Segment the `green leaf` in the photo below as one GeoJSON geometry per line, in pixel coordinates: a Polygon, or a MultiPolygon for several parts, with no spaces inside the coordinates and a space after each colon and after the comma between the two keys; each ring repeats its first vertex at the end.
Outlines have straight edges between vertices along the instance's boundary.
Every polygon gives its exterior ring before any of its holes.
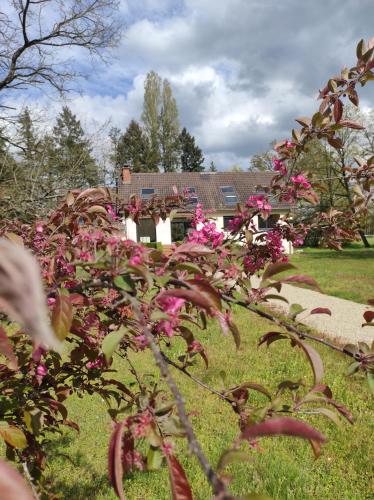
{"type": "Polygon", "coordinates": [[[116,331],[112,332],[107,335],[104,339],[101,347],[103,352],[105,356],[106,361],[109,363],[111,359],[114,352],[123,338],[126,332],[125,328],[123,327],[116,331]]]}
{"type": "Polygon", "coordinates": [[[346,371],[346,375],[349,376],[357,372],[360,366],[360,362],[355,361],[349,365],[346,371]]]}
{"type": "Polygon", "coordinates": [[[43,414],[40,410],[36,409],[35,409],[28,411],[24,411],[24,421],[29,432],[37,436],[40,434],[41,426],[42,428],[43,418],[43,414]]]}
{"type": "Polygon", "coordinates": [[[296,317],[301,313],[307,309],[303,308],[300,304],[291,304],[289,309],[289,313],[288,315],[290,319],[295,320],[296,317]]]}
{"type": "Polygon", "coordinates": [[[162,465],[163,459],[163,455],[160,449],[152,446],[150,446],[147,456],[147,470],[151,471],[155,471],[160,469],[162,465]]]}
{"type": "Polygon", "coordinates": [[[229,465],[233,463],[242,463],[246,461],[250,461],[252,458],[247,454],[249,453],[238,450],[234,450],[230,449],[232,450],[226,450],[221,456],[217,465],[217,471],[219,472],[226,468],[229,465]]]}
{"type": "Polygon", "coordinates": [[[119,288],[128,292],[132,292],[134,290],[133,283],[130,276],[128,275],[124,275],[122,276],[116,276],[113,281],[115,285],[119,288]]]}

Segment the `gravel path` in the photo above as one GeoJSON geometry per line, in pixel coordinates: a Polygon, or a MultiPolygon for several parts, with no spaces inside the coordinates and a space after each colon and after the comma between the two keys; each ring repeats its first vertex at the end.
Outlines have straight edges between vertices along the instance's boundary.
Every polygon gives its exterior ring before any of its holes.
{"type": "MultiPolygon", "coordinates": [[[[297,317],[298,321],[317,330],[332,339],[336,339],[340,343],[357,343],[357,341],[363,341],[370,344],[374,339],[374,327],[360,327],[364,321],[363,314],[366,310],[371,310],[370,306],[331,296],[326,295],[315,291],[290,285],[282,285],[281,295],[286,298],[290,304],[298,303],[307,310],[301,313],[297,317]],[[322,307],[330,309],[332,316],[324,314],[309,315],[310,311],[318,307],[322,307]]],[[[276,300],[270,300],[271,304],[288,313],[289,305],[283,302],[276,300]]],[[[252,282],[255,287],[259,286],[260,280],[254,276],[252,282]]],[[[271,294],[277,294],[276,290],[272,288],[271,294]]]]}

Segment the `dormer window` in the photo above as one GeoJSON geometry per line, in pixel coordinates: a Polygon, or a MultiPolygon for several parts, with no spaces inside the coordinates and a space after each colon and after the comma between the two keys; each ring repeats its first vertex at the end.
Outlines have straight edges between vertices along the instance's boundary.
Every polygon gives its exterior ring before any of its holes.
{"type": "Polygon", "coordinates": [[[196,188],[194,187],[187,187],[186,190],[188,194],[189,201],[189,205],[190,204],[196,205],[198,202],[198,198],[196,192],[196,188]]]}
{"type": "Polygon", "coordinates": [[[155,192],[154,188],[142,188],[141,191],[141,198],[144,200],[149,200],[155,193],[155,192]]]}
{"type": "Polygon", "coordinates": [[[235,190],[234,190],[233,186],[223,186],[220,188],[224,197],[224,201],[225,205],[233,205],[237,204],[238,200],[235,190]]]}

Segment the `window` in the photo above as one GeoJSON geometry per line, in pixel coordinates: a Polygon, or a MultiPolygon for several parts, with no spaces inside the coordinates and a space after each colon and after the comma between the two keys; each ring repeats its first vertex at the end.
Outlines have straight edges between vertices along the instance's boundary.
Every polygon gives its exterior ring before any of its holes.
{"type": "Polygon", "coordinates": [[[227,205],[235,205],[238,201],[238,199],[234,189],[233,186],[224,186],[220,188],[222,193],[224,196],[224,203],[227,205]]]}
{"type": "Polygon", "coordinates": [[[187,187],[186,190],[189,196],[189,204],[196,205],[198,202],[198,198],[196,194],[196,188],[194,187],[187,187]]]}
{"type": "Polygon", "coordinates": [[[153,196],[155,192],[154,188],[142,188],[141,191],[141,198],[144,200],[148,200],[153,196]]]}
{"type": "Polygon", "coordinates": [[[223,228],[224,230],[228,230],[229,228],[229,222],[236,217],[233,215],[229,215],[231,216],[223,216],[223,228]]]}
{"type": "Polygon", "coordinates": [[[184,240],[188,233],[190,231],[193,229],[191,225],[191,221],[186,219],[173,219],[171,223],[171,236],[172,242],[176,242],[184,240]]]}
{"type": "Polygon", "coordinates": [[[271,214],[266,220],[264,219],[260,216],[258,216],[258,226],[259,230],[261,230],[265,231],[274,228],[279,220],[280,216],[279,214],[271,214]]]}

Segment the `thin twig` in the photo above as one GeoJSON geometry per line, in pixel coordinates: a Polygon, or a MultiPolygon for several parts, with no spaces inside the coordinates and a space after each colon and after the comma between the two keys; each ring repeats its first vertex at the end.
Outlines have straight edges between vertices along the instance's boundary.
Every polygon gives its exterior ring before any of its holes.
{"type": "Polygon", "coordinates": [[[26,462],[22,462],[23,469],[26,477],[30,485],[32,492],[33,496],[36,500],[40,500],[40,497],[36,489],[31,476],[26,462]]]}
{"type": "Polygon", "coordinates": [[[187,371],[186,368],[182,367],[177,364],[172,360],[163,352],[161,350],[161,354],[163,358],[167,363],[175,368],[187,376],[196,383],[213,394],[217,395],[220,398],[224,400],[230,404],[232,406],[233,402],[232,400],[217,390],[213,388],[206,384],[196,377],[187,371]]]}

